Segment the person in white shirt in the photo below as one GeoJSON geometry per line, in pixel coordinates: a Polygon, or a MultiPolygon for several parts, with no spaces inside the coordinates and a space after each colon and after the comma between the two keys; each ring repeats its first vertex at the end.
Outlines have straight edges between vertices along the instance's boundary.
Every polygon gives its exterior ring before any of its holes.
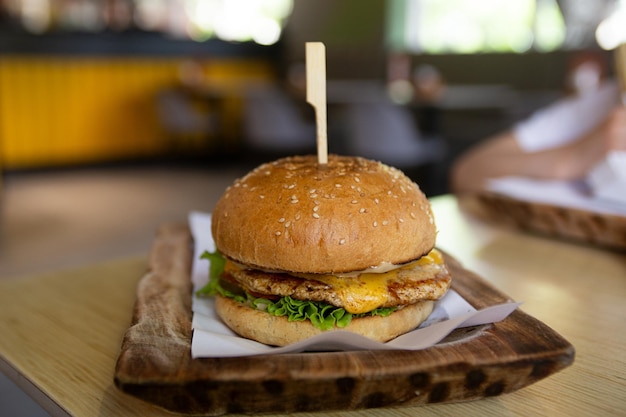
{"type": "Polygon", "coordinates": [[[620,103],[620,93],[617,83],[613,81],[606,81],[596,89],[563,99],[535,113],[527,119],[515,125],[509,130],[482,141],[458,158],[451,168],[450,179],[452,191],[456,193],[472,192],[484,189],[487,179],[508,176],[521,176],[540,179],[555,179],[570,180],[582,178],[612,150],[626,150],[626,107],[620,103]]]}

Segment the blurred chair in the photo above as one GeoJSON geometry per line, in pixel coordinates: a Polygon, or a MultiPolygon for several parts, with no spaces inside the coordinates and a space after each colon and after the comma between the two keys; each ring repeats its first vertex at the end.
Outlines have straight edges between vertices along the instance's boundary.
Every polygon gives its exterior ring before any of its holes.
{"type": "Polygon", "coordinates": [[[372,159],[403,169],[413,168],[426,164],[440,161],[446,154],[445,144],[439,137],[426,138],[420,132],[414,117],[407,107],[384,101],[371,103],[352,103],[347,109],[347,126],[348,130],[347,147],[350,153],[372,159]]]}
{"type": "Polygon", "coordinates": [[[447,168],[445,162],[447,154],[447,146],[441,137],[437,136],[427,137],[420,132],[414,115],[409,108],[386,101],[365,103],[352,103],[346,110],[347,137],[346,152],[355,155],[377,160],[400,169],[408,176],[418,183],[423,192],[428,196],[445,193],[447,189],[447,168]]]}
{"type": "Polygon", "coordinates": [[[307,152],[315,149],[316,132],[314,120],[308,120],[302,112],[300,108],[284,90],[279,85],[255,85],[248,88],[244,95],[243,123],[244,145],[249,151],[271,154],[293,154],[307,152]]]}
{"type": "Polygon", "coordinates": [[[208,108],[208,103],[199,103],[191,97],[186,91],[181,88],[173,86],[160,90],[157,95],[157,107],[159,119],[171,143],[172,148],[176,151],[189,152],[199,149],[207,148],[212,137],[219,132],[219,121],[216,113],[208,108]]]}

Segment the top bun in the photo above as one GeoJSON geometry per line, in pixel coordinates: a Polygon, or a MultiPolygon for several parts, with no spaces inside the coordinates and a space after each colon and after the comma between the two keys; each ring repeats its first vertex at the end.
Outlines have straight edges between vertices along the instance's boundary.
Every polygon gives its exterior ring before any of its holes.
{"type": "Polygon", "coordinates": [[[237,262],[259,269],[278,271],[310,273],[337,273],[357,271],[386,264],[401,264],[417,259],[430,251],[435,245],[436,229],[429,201],[415,183],[398,170],[378,162],[356,157],[329,155],[327,165],[319,165],[315,155],[284,158],[258,167],[229,187],[216,205],[212,219],[212,233],[217,249],[225,256],[237,262]]]}

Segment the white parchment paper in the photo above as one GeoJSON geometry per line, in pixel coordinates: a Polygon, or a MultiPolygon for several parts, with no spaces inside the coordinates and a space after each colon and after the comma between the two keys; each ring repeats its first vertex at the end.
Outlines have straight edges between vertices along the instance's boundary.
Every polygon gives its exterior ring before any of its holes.
{"type": "MultiPolygon", "coordinates": [[[[388,350],[393,349],[416,350],[432,346],[440,341],[456,328],[465,327],[496,322],[504,319],[518,307],[521,303],[506,303],[477,311],[456,292],[451,289],[442,299],[436,302],[434,311],[418,329],[396,338],[386,343],[382,343],[345,331],[330,331],[303,341],[283,347],[273,347],[240,337],[230,330],[216,315],[212,298],[199,298],[194,295],[192,305],[193,317],[192,358],[209,357],[229,357],[314,351],[343,350],[388,350]]],[[[191,277],[195,291],[205,285],[208,281],[209,261],[199,259],[204,250],[213,251],[215,247],[211,235],[211,214],[192,211],[189,216],[189,222],[194,240],[194,258],[191,277]]]]}

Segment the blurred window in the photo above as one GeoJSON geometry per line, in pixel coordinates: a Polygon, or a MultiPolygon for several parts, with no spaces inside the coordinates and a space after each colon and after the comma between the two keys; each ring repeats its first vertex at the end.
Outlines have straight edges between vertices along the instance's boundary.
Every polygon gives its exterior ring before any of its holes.
{"type": "Polygon", "coordinates": [[[163,33],[176,38],[202,41],[214,38],[239,42],[251,41],[264,45],[271,45],[279,40],[285,22],[292,10],[294,0],[104,0],[100,1],[88,0],[13,0],[0,3],[2,18],[25,31],[37,34],[56,32],[87,32],[139,30],[163,33]]]}
{"type": "Polygon", "coordinates": [[[458,53],[462,54],[492,52],[505,52],[522,53],[530,50],[549,51],[563,48],[566,38],[566,25],[563,14],[556,0],[401,0],[390,2],[389,41],[394,49],[427,54],[458,53]]]}
{"type": "Polygon", "coordinates": [[[612,50],[621,44],[626,43],[626,0],[618,0],[613,8],[599,24],[595,32],[595,36],[598,43],[604,50],[612,50]]]}

